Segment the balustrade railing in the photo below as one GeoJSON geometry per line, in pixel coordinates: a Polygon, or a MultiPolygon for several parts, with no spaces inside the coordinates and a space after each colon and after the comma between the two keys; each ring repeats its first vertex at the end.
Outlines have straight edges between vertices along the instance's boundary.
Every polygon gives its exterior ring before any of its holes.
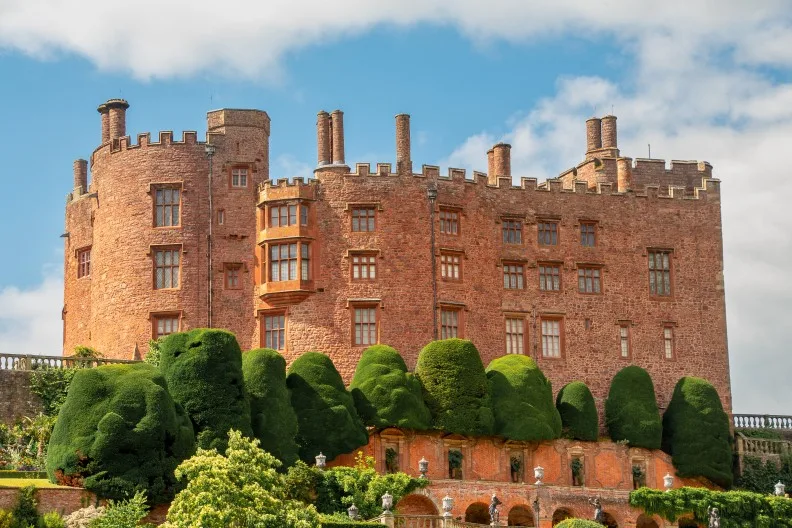
{"type": "Polygon", "coordinates": [[[21,355],[0,353],[0,370],[22,370],[27,371],[48,368],[65,369],[77,367],[88,368],[109,364],[115,364],[138,363],[138,361],[114,359],[102,358],[81,358],[57,356],[21,355]]]}
{"type": "Polygon", "coordinates": [[[762,429],[766,428],[771,429],[792,430],[792,416],[782,415],[769,415],[747,414],[734,414],[733,419],[734,427],[738,429],[762,429]]]}
{"type": "Polygon", "coordinates": [[[785,440],[781,440],[754,438],[746,437],[738,433],[738,441],[742,445],[737,448],[744,455],[752,456],[771,455],[783,455],[792,453],[792,442],[785,440]]]}
{"type": "Polygon", "coordinates": [[[425,515],[394,515],[394,528],[451,528],[447,525],[444,527],[443,522],[443,518],[439,516],[425,515]]]}

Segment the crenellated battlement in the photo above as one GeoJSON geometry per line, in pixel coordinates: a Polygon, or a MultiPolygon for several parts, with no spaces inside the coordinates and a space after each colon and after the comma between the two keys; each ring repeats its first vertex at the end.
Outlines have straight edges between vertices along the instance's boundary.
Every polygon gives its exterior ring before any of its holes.
{"type": "Polygon", "coordinates": [[[140,148],[187,145],[196,145],[205,143],[197,141],[197,131],[183,131],[181,140],[174,140],[174,135],[172,131],[158,131],[158,141],[151,141],[151,132],[141,133],[137,135],[137,142],[132,142],[130,136],[124,136],[110,143],[111,152],[116,152],[140,148]]]}

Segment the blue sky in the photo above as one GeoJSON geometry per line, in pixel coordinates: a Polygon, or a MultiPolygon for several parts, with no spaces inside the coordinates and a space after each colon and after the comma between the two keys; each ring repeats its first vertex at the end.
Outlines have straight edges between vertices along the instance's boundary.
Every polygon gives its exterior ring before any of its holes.
{"type": "Polygon", "coordinates": [[[786,274],[792,251],[785,202],[792,189],[786,152],[792,139],[792,10],[781,0],[642,3],[620,0],[599,4],[576,0],[550,2],[409,0],[394,2],[278,0],[263,4],[234,0],[223,3],[142,0],[123,8],[100,1],[6,0],[0,3],[0,173],[7,203],[0,210],[0,236],[9,257],[0,260],[0,351],[57,353],[60,343],[61,271],[64,196],[71,190],[73,159],[88,157],[99,141],[100,125],[96,106],[111,97],[128,99],[127,133],[195,130],[204,135],[206,110],[223,107],[264,109],[272,117],[271,177],[309,176],[315,162],[315,115],[320,109],[345,111],[347,162],[392,162],[394,158],[394,113],[412,114],[413,162],[485,170],[487,148],[500,139],[512,143],[514,175],[547,178],[580,161],[584,151],[584,118],[614,110],[619,117],[619,143],[625,156],[643,157],[650,142],[653,157],[708,160],[722,180],[727,295],[735,406],[738,411],[792,413],[787,382],[792,367],[786,333],[792,313],[792,284],[786,274]]]}

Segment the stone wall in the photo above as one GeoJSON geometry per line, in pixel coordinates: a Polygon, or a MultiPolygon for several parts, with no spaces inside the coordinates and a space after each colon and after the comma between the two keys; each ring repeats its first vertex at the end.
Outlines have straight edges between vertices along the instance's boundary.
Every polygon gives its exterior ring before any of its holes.
{"type": "Polygon", "coordinates": [[[34,417],[41,411],[41,403],[38,397],[31,393],[29,384],[31,371],[0,370],[0,423],[11,424],[25,416],[34,417]]]}

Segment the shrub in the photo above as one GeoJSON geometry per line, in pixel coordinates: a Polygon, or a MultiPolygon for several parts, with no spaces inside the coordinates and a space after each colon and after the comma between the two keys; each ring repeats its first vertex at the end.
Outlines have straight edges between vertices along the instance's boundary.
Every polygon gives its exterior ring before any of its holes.
{"type": "MultiPolygon", "coordinates": [[[[109,501],[103,515],[95,519],[90,523],[89,528],[133,528],[140,526],[140,522],[147,514],[149,508],[146,504],[146,496],[144,492],[138,491],[132,498],[119,502],[109,501]]],[[[153,527],[153,525],[148,524],[142,526],[153,527]]]]}
{"type": "Polygon", "coordinates": [[[147,489],[155,503],[172,497],[174,482],[173,471],[180,461],[189,456],[194,448],[194,438],[191,424],[182,409],[172,401],[163,377],[156,368],[143,363],[102,366],[90,369],[81,369],[76,373],[52,434],[47,457],[47,470],[50,480],[66,484],[81,484],[101,497],[120,499],[133,494],[136,489],[147,489]]]}
{"type": "Polygon", "coordinates": [[[215,451],[199,450],[197,454],[180,465],[176,472],[179,477],[187,480],[187,487],[176,496],[167,514],[167,528],[199,527],[204,528],[225,528],[229,526],[253,526],[263,528],[313,528],[318,526],[318,516],[314,507],[286,498],[284,491],[284,478],[275,470],[282,464],[271,455],[258,447],[258,440],[244,438],[237,430],[228,432],[228,446],[223,457],[215,451]]]}
{"type": "Polygon", "coordinates": [[[58,512],[52,511],[42,516],[39,522],[39,528],[65,528],[66,526],[64,520],[58,512]]]}
{"type": "Polygon", "coordinates": [[[92,505],[76,511],[64,518],[66,528],[89,528],[90,525],[94,520],[99,518],[104,515],[105,509],[104,507],[97,507],[92,505]]]}
{"type": "Polygon", "coordinates": [[[560,523],[556,525],[556,528],[602,528],[602,524],[594,521],[587,520],[576,518],[570,518],[560,522],[560,523]]]}
{"type": "Polygon", "coordinates": [[[157,340],[150,340],[149,343],[148,351],[143,360],[147,363],[152,365],[156,367],[160,367],[160,361],[161,357],[160,346],[161,340],[159,339],[157,340]]]}
{"type": "Polygon", "coordinates": [[[260,447],[277,458],[286,466],[291,466],[297,459],[298,448],[295,439],[297,432],[297,418],[291,404],[289,391],[286,386],[286,362],[282,355],[271,349],[255,349],[244,354],[242,366],[245,384],[250,400],[251,416],[251,423],[254,436],[260,440],[260,447]]]}
{"type": "Polygon", "coordinates": [[[0,528],[15,528],[15,520],[13,516],[12,512],[5,510],[0,509],[0,528]]]}
{"type": "Polygon", "coordinates": [[[101,358],[103,354],[101,354],[93,348],[88,346],[78,345],[74,347],[72,357],[77,358],[92,359],[101,358]]]}
{"type": "Polygon", "coordinates": [[[382,527],[382,523],[359,521],[353,521],[345,514],[337,513],[332,515],[326,515],[320,516],[320,528],[349,528],[372,527],[382,527]]]}
{"type": "Polygon", "coordinates": [[[424,430],[430,427],[431,416],[423,400],[420,383],[414,375],[408,372],[404,360],[394,348],[384,345],[376,345],[365,349],[359,361],[350,388],[358,412],[365,425],[380,427],[394,426],[413,429],[424,430]]]}
{"type": "Polygon", "coordinates": [[[18,490],[17,500],[12,513],[16,528],[27,528],[29,525],[34,527],[38,524],[39,516],[37,510],[36,490],[35,486],[28,486],[18,490]]]}
{"type": "Polygon", "coordinates": [[[556,406],[560,414],[564,436],[583,441],[597,441],[599,433],[598,413],[593,396],[588,387],[582,381],[574,381],[564,386],[557,395],[556,406]]]}
{"type": "Polygon", "coordinates": [[[730,428],[729,419],[724,411],[716,389],[706,380],[695,377],[682,377],[676,385],[670,403],[663,417],[663,450],[670,454],[678,475],[682,477],[704,476],[721,487],[728,488],[732,483],[732,452],[730,442],[730,428]]]}
{"type": "Polygon", "coordinates": [[[184,408],[195,428],[196,442],[199,447],[206,449],[216,448],[221,452],[225,450],[228,430],[234,429],[251,438],[250,409],[243,382],[241,350],[234,335],[227,331],[212,329],[195,329],[190,331],[172,334],[164,338],[160,345],[160,366],[173,399],[184,408]]]}
{"type": "Polygon", "coordinates": [[[298,429],[297,440],[300,458],[306,461],[313,461],[315,456],[321,452],[330,460],[341,454],[350,452],[368,442],[368,435],[355,409],[353,398],[345,388],[341,377],[329,357],[317,352],[307,352],[295,360],[290,367],[287,379],[287,385],[291,392],[291,402],[298,419],[298,429]]]}
{"type": "Polygon", "coordinates": [[[634,447],[642,447],[650,449],[660,449],[662,437],[662,424],[657,405],[652,381],[650,376],[644,369],[633,365],[620,370],[613,378],[605,407],[606,422],[611,438],[614,442],[625,441],[634,447]]]}
{"type": "Polygon", "coordinates": [[[495,433],[512,440],[531,441],[549,440],[559,437],[561,430],[561,419],[558,411],[554,405],[551,385],[533,360],[528,356],[513,354],[494,359],[487,368],[486,375],[490,385],[492,408],[495,420],[495,433]]]}
{"type": "Polygon", "coordinates": [[[448,339],[432,342],[425,346],[420,353],[415,372],[423,387],[424,400],[431,414],[433,427],[447,432],[468,435],[485,435],[492,434],[494,429],[494,417],[492,413],[488,382],[478,350],[470,341],[459,339],[448,339]]]}

